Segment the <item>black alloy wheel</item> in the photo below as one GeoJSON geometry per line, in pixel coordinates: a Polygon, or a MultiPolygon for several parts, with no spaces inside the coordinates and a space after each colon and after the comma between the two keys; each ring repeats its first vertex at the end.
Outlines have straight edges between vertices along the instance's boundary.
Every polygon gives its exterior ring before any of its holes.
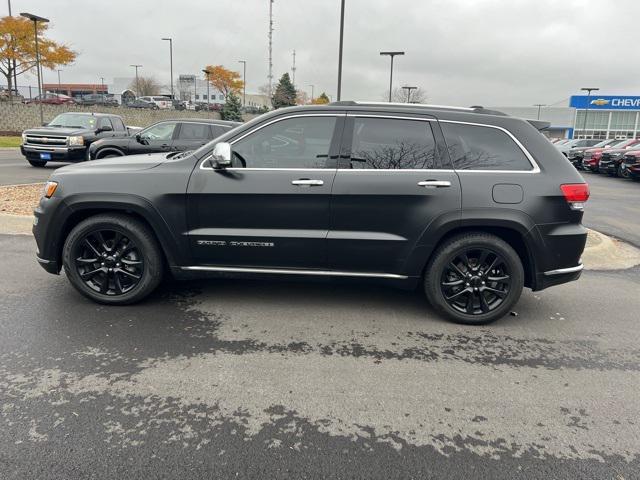
{"type": "Polygon", "coordinates": [[[136,243],[120,231],[102,229],[87,233],[78,246],[75,261],[76,272],[88,288],[103,295],[113,296],[125,294],[130,291],[138,285],[144,272],[144,260],[136,243]]]}
{"type": "Polygon", "coordinates": [[[442,295],[451,308],[468,315],[486,314],[498,308],[508,295],[511,287],[511,277],[507,266],[503,258],[495,252],[485,248],[471,248],[456,254],[443,271],[440,282],[442,295]]]}
{"type": "Polygon", "coordinates": [[[478,325],[492,322],[507,314],[520,297],[524,284],[524,270],[521,259],[513,247],[504,240],[494,235],[482,232],[470,232],[455,236],[444,242],[434,253],[425,270],[424,277],[425,292],[429,301],[438,312],[459,323],[478,325]]]}
{"type": "Polygon", "coordinates": [[[62,253],[63,266],[66,274],[72,285],[83,295],[97,302],[112,305],[122,305],[134,303],[149,295],[161,282],[165,266],[163,253],[153,231],[142,221],[122,213],[106,213],[92,216],[82,221],[72,229],[65,241],[62,253]]]}

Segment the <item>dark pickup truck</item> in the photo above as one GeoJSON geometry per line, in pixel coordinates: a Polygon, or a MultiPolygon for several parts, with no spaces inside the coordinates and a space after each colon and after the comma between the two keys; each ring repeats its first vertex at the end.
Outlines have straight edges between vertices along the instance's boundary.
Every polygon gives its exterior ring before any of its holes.
{"type": "Polygon", "coordinates": [[[125,125],[121,117],[116,115],[96,113],[69,112],[58,115],[49,123],[42,127],[25,130],[22,134],[21,152],[33,167],[42,167],[49,161],[74,162],[85,161],[88,157],[87,152],[91,143],[99,139],[117,137],[127,137],[133,133],[125,125]]]}

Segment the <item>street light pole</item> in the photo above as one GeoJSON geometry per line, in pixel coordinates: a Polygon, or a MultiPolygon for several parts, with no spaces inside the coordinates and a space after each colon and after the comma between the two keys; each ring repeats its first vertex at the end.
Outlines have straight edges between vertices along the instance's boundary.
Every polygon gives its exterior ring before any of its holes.
{"type": "Polygon", "coordinates": [[[207,86],[207,102],[206,111],[209,112],[210,94],[209,70],[203,69],[202,72],[206,74],[205,75],[207,86]]]}
{"type": "Polygon", "coordinates": [[[238,62],[243,64],[243,107],[246,107],[246,65],[247,61],[241,60],[238,62]]]}
{"type": "Polygon", "coordinates": [[[411,90],[415,90],[419,87],[411,86],[402,86],[401,88],[407,91],[407,103],[410,103],[410,98],[411,90]]]}
{"type": "Polygon", "coordinates": [[[58,77],[58,95],[60,94],[61,90],[61,79],[60,74],[62,70],[58,69],[57,71],[58,77]]]}
{"type": "Polygon", "coordinates": [[[40,68],[40,59],[39,50],[38,35],[37,22],[40,21],[44,23],[48,23],[49,19],[42,17],[37,16],[33,14],[25,12],[21,12],[20,15],[25,18],[32,20],[34,24],[35,45],[36,53],[36,64],[38,84],[39,105],[41,125],[44,121],[43,108],[42,99],[42,88],[40,68]]]}
{"type": "Polygon", "coordinates": [[[172,48],[172,38],[162,38],[163,41],[169,41],[170,49],[170,71],[171,91],[171,97],[173,101],[174,99],[174,90],[173,73],[173,69],[172,48]]]}
{"type": "Polygon", "coordinates": [[[540,119],[541,107],[545,107],[547,105],[545,104],[534,104],[533,106],[537,107],[537,117],[538,121],[540,119]]]}
{"type": "MultiPolygon", "coordinates": [[[[16,62],[15,57],[12,61],[13,73],[13,90],[14,88],[17,94],[18,92],[16,67],[16,62]]],[[[8,0],[8,11],[10,18],[12,15],[11,0],[8,0]]],[[[15,48],[15,38],[14,40],[12,36],[12,47],[15,48]]],[[[11,99],[13,95],[13,91],[9,91],[9,98],[11,99]]]]}
{"type": "Polygon", "coordinates": [[[314,85],[312,84],[307,85],[311,87],[311,103],[313,103],[314,97],[314,85]]]}
{"type": "Polygon", "coordinates": [[[144,65],[136,64],[129,65],[135,68],[136,82],[136,97],[139,97],[140,95],[139,89],[139,85],[138,68],[140,68],[144,65]]]}
{"type": "Polygon", "coordinates": [[[599,91],[599,88],[595,87],[585,87],[580,89],[582,90],[580,91],[586,91],[588,92],[587,97],[587,103],[585,112],[585,116],[583,124],[583,133],[586,138],[586,130],[587,120],[589,109],[591,92],[594,91],[599,91]]]}
{"type": "Polygon", "coordinates": [[[380,52],[381,57],[382,56],[390,56],[391,61],[390,64],[390,77],[389,98],[389,102],[391,102],[392,98],[392,91],[393,73],[393,69],[394,57],[399,55],[403,55],[406,53],[402,51],[387,51],[385,52],[380,52]]]}
{"type": "Polygon", "coordinates": [[[341,101],[341,92],[342,70],[343,48],[344,24],[345,0],[341,0],[340,26],[339,43],[339,49],[338,72],[337,99],[337,101],[341,101]]]}

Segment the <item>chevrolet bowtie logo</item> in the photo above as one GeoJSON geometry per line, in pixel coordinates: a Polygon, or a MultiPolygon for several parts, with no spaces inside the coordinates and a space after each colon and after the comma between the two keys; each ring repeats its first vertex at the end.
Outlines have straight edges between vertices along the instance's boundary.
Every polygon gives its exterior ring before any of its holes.
{"type": "Polygon", "coordinates": [[[591,101],[590,104],[600,106],[606,105],[610,103],[610,101],[605,99],[595,99],[591,101]]]}
{"type": "Polygon", "coordinates": [[[42,140],[43,143],[48,143],[49,141],[50,140],[46,137],[43,137],[42,140]]]}

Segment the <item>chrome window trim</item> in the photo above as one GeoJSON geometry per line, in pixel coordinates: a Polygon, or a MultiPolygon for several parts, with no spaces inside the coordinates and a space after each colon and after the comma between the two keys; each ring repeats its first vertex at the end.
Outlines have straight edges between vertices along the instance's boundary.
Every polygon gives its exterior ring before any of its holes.
{"type": "MultiPolygon", "coordinates": [[[[230,142],[228,143],[232,145],[249,135],[254,133],[267,126],[288,119],[302,117],[335,117],[337,118],[346,116],[346,114],[334,113],[303,113],[299,114],[294,114],[276,118],[253,129],[247,132],[230,142]]],[[[257,167],[241,168],[228,168],[224,170],[231,171],[239,170],[246,171],[260,171],[264,170],[287,171],[298,171],[302,170],[306,171],[310,170],[314,171],[325,170],[335,171],[335,168],[328,169],[300,168],[271,168],[257,167]]],[[[207,155],[202,161],[199,168],[201,170],[216,170],[210,167],[205,167],[204,164],[210,159],[211,155],[207,155]]]]}
{"type": "Polygon", "coordinates": [[[377,273],[357,272],[339,271],[291,269],[263,268],[213,266],[212,266],[182,266],[180,270],[189,271],[201,271],[224,272],[247,273],[272,274],[299,275],[333,276],[354,277],[383,278],[407,280],[408,276],[388,273],[377,273]]]}

